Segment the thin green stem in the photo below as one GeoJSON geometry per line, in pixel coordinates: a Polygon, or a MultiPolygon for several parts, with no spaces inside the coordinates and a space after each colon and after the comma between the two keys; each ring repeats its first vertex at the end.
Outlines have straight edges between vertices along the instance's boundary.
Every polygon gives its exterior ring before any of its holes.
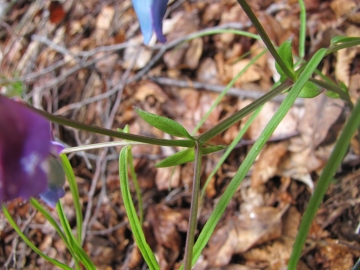
{"type": "Polygon", "coordinates": [[[295,269],[300,258],[302,249],[305,243],[312,222],[321,203],[332,178],[336,172],[348,148],[349,143],[355,131],[360,126],[360,99],[354,108],[339,137],[328,161],[325,166],[316,186],[314,192],[311,197],[307,208],[302,219],[291,256],[289,262],[288,269],[295,269]]]}
{"type": "Polygon", "coordinates": [[[27,107],[29,108],[45,117],[50,121],[58,124],[67,126],[82,130],[104,135],[112,137],[119,138],[126,140],[140,142],[155,145],[168,146],[191,147],[195,147],[195,142],[192,140],[172,140],[152,138],[143,136],[125,133],[115,131],[99,127],[87,125],[74,120],[69,119],[59,116],[54,115],[42,110],[39,110],[33,107],[29,106],[27,107]]]}
{"type": "Polygon", "coordinates": [[[299,42],[299,56],[300,58],[304,58],[305,54],[305,48],[306,30],[306,8],[303,0],[299,0],[300,12],[300,23],[299,42]]]}
{"type": "Polygon", "coordinates": [[[292,81],[287,80],[272,90],[250,104],[236,113],[220,122],[212,128],[200,135],[198,139],[203,143],[207,142],[207,141],[216,136],[230,127],[237,122],[241,120],[241,119],[255,110],[259,107],[267,102],[293,85],[292,81]]]}
{"type": "Polygon", "coordinates": [[[210,174],[207,178],[201,192],[201,196],[200,201],[202,202],[205,194],[206,188],[212,178],[216,173],[225,161],[226,159],[239,142],[248,129],[255,119],[260,111],[262,107],[259,107],[250,117],[246,122],[244,126],[237,135],[236,137],[231,143],[210,174]]]}
{"type": "Polygon", "coordinates": [[[250,7],[247,3],[246,0],[238,0],[238,2],[241,6],[253,24],[269,51],[288,78],[294,81],[296,78],[294,72],[289,69],[278,53],[270,39],[266,33],[264,29],[254,13],[253,12],[250,7]]]}
{"type": "Polygon", "coordinates": [[[185,40],[188,41],[192,40],[199,37],[200,37],[218,34],[222,34],[229,33],[233,34],[247,37],[252,38],[257,40],[261,40],[261,37],[258,35],[248,32],[240,30],[230,29],[216,29],[214,30],[210,30],[205,32],[201,32],[200,34],[194,36],[189,39],[185,40]]]}
{"type": "Polygon", "coordinates": [[[185,250],[184,265],[184,270],[191,270],[192,264],[192,258],[194,242],[195,235],[197,222],[197,216],[199,200],[200,184],[201,167],[202,153],[202,143],[198,141],[196,142],[195,153],[194,169],[193,186],[190,213],[188,232],[187,234],[185,250]]]}
{"type": "MultiPolygon", "coordinates": [[[[240,184],[250,169],[259,153],[264,146],[266,142],[294,103],[298,95],[305,84],[313,73],[315,69],[326,53],[326,49],[321,49],[317,52],[316,52],[305,69],[288,94],[278,109],[253,146],[240,166],[238,170],[218,202],[217,203],[211,215],[200,233],[194,246],[193,257],[193,265],[199,257],[203,249],[209,240],[216,226],[223,214],[232,197],[233,197],[240,184]]],[[[296,268],[287,268],[291,270],[296,268]]]]}
{"type": "Polygon", "coordinates": [[[351,110],[352,109],[354,108],[354,104],[353,104],[349,95],[345,92],[338,86],[335,84],[324,81],[319,80],[311,78],[308,80],[318,85],[319,86],[324,88],[330,91],[334,92],[339,95],[340,98],[346,102],[347,102],[351,110]]]}
{"type": "Polygon", "coordinates": [[[192,133],[192,135],[194,135],[204,123],[206,120],[210,115],[216,106],[220,103],[221,99],[225,96],[230,89],[241,76],[247,71],[250,66],[254,64],[257,60],[267,52],[267,49],[265,49],[257,55],[234,77],[227,85],[211,106],[207,113],[202,118],[196,126],[192,133]]]}
{"type": "Polygon", "coordinates": [[[356,38],[356,39],[346,42],[334,45],[333,45],[328,49],[327,54],[328,55],[333,53],[339,50],[351,47],[354,47],[360,45],[360,38],[356,38]]]}

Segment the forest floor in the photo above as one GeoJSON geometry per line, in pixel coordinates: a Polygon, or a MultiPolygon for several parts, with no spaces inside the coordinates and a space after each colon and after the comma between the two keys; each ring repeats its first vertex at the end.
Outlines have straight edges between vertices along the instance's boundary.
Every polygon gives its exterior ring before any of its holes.
{"type": "MultiPolygon", "coordinates": [[[[191,132],[229,82],[265,48],[261,41],[231,33],[208,34],[223,29],[233,29],[257,33],[236,0],[177,0],[169,6],[163,26],[168,43],[160,44],[154,39],[145,47],[136,17],[129,0],[81,0],[0,1],[0,92],[19,96],[46,111],[91,125],[115,129],[129,125],[131,133],[160,138],[169,136],[145,123],[135,112],[133,106],[177,121],[191,132]],[[186,41],[192,36],[206,32],[204,36],[186,41]]],[[[347,105],[339,99],[332,99],[323,93],[312,99],[299,99],[272,136],[234,196],[194,269],[286,269],[301,218],[319,176],[328,159],[349,112],[347,105]]],[[[118,158],[120,147],[91,150],[69,155],[79,187],[86,235],[83,246],[99,269],[143,269],[147,268],[132,237],[120,192],[118,158]]],[[[142,193],[144,216],[143,226],[148,242],[154,251],[162,269],[178,269],[183,259],[192,188],[193,164],[158,169],[153,165],[180,149],[167,147],[140,145],[132,147],[136,172],[142,193]]],[[[347,155],[332,182],[312,225],[297,269],[351,269],[360,256],[360,182],[359,141],[354,137],[347,155]]],[[[306,59],[310,58],[318,48],[329,46],[331,37],[339,35],[360,36],[360,5],[358,0],[305,0],[307,19],[306,59]]],[[[267,92],[278,78],[273,58],[266,52],[240,77],[196,133],[200,134],[267,92]]],[[[241,141],[210,181],[200,206],[197,236],[254,142],[285,96],[280,96],[266,104],[241,141]]],[[[253,0],[249,3],[276,46],[292,36],[294,54],[298,53],[299,35],[299,3],[294,0],[253,0]]],[[[71,257],[64,244],[50,224],[25,201],[16,200],[8,204],[8,208],[19,226],[37,247],[49,256],[71,265],[71,257]]],[[[5,269],[54,269],[26,245],[0,214],[0,264],[5,269]]],[[[355,47],[327,56],[319,67],[323,74],[347,86],[354,102],[360,95],[360,47],[355,47]]],[[[53,124],[54,137],[69,147],[110,141],[115,139],[53,124]]],[[[242,121],[212,140],[212,144],[229,146],[243,126],[242,121]]],[[[203,185],[224,152],[204,156],[201,174],[203,185]]],[[[71,225],[75,227],[75,213],[68,185],[62,203],[71,225]]]]}

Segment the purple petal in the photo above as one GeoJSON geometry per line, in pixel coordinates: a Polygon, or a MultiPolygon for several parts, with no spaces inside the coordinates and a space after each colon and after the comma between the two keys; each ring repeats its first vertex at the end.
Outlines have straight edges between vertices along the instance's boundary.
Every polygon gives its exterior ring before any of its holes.
{"type": "Polygon", "coordinates": [[[41,199],[47,203],[50,206],[54,208],[55,208],[56,204],[59,200],[61,198],[65,195],[65,192],[63,188],[62,187],[60,188],[56,187],[58,188],[53,188],[49,189],[45,192],[44,192],[39,195],[41,199]]]}
{"type": "Polygon", "coordinates": [[[56,156],[60,155],[60,153],[66,148],[60,143],[55,141],[51,141],[50,152],[52,155],[56,156]]]}
{"type": "Polygon", "coordinates": [[[152,19],[153,28],[158,40],[163,43],[167,42],[166,41],[166,39],[163,34],[163,30],[162,28],[163,24],[163,20],[166,10],[168,2],[168,0],[153,0],[152,3],[151,7],[152,19]]]}
{"type": "Polygon", "coordinates": [[[153,33],[153,27],[151,11],[151,6],[152,0],[132,0],[132,3],[140,24],[141,31],[144,37],[144,44],[148,44],[149,43],[153,33]]]}
{"type": "Polygon", "coordinates": [[[27,199],[32,196],[36,196],[47,189],[47,177],[40,165],[48,155],[50,150],[50,125],[48,121],[25,106],[0,95],[0,202],[13,199],[20,197],[27,199]]]}

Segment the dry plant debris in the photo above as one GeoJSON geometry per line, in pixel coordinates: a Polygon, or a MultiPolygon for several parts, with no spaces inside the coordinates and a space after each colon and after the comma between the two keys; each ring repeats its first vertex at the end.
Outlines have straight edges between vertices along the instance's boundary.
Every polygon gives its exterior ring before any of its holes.
{"type": "MultiPolygon", "coordinates": [[[[218,92],[265,47],[261,42],[230,33],[205,36],[184,42],[187,37],[208,29],[220,29],[231,28],[255,32],[248,19],[235,0],[173,1],[163,25],[169,42],[162,45],[153,40],[148,47],[143,46],[138,24],[130,0],[6,1],[1,2],[7,12],[0,10],[0,93],[17,94],[50,112],[89,124],[115,129],[129,124],[132,133],[163,138],[167,136],[143,122],[134,112],[133,106],[174,119],[191,131],[205,114],[218,96],[218,92]]],[[[342,101],[328,98],[323,94],[314,99],[299,101],[273,135],[229,205],[224,216],[194,269],[285,269],[303,212],[319,175],[328,158],[348,112],[342,101]]],[[[90,151],[70,156],[79,187],[84,216],[85,248],[99,269],[143,269],[144,263],[131,235],[119,189],[117,157],[120,149],[117,147],[90,151]]],[[[144,228],[149,243],[155,252],[162,269],[177,269],[181,263],[189,214],[192,174],[191,164],[168,169],[155,169],[154,164],[161,159],[174,153],[179,149],[152,146],[134,146],[135,167],[142,193],[145,213],[144,228]]],[[[360,255],[360,241],[358,228],[360,212],[359,195],[360,178],[358,157],[360,144],[355,137],[345,160],[331,186],[313,224],[298,269],[349,269],[360,255]]],[[[359,1],[351,0],[306,0],[308,28],[306,50],[308,59],[319,47],[328,46],[331,38],[339,33],[351,36],[360,36],[359,1]]],[[[232,89],[211,114],[199,132],[203,132],[269,90],[277,76],[271,55],[265,54],[237,81],[232,89]]],[[[242,141],[211,180],[200,212],[198,230],[202,228],[221,194],[241,163],[249,148],[278,107],[282,97],[267,104],[242,141]]],[[[26,234],[44,253],[68,264],[71,259],[64,245],[48,222],[25,202],[17,200],[7,206],[26,234]]],[[[299,28],[299,7],[297,1],[256,1],[249,2],[277,46],[290,36],[294,37],[294,52],[297,52],[299,28]]],[[[4,268],[31,269],[51,269],[50,265],[28,248],[0,216],[0,263],[4,268]]],[[[321,67],[324,74],[348,86],[353,100],[358,100],[360,91],[360,51],[358,47],[340,51],[326,58],[321,67]]],[[[54,136],[69,146],[109,141],[113,139],[55,125],[54,136]]],[[[229,144],[244,124],[240,123],[212,140],[214,144],[229,144]]],[[[219,159],[221,152],[204,157],[202,175],[205,180],[219,159]]],[[[72,198],[69,192],[62,201],[70,223],[74,225],[75,217],[72,198]]]]}

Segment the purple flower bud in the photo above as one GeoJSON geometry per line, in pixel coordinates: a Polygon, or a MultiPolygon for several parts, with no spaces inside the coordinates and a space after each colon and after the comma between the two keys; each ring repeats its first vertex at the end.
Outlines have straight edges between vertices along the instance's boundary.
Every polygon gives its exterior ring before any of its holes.
{"type": "MultiPolygon", "coordinates": [[[[19,103],[0,95],[0,203],[20,197],[26,199],[48,192],[54,186],[58,189],[60,184],[64,185],[64,180],[55,185],[50,182],[53,180],[48,181],[49,167],[49,159],[53,147],[51,143],[50,124],[46,119],[19,103]]],[[[53,202],[57,202],[59,198],[64,195],[60,193],[53,195],[53,202]]],[[[51,206],[55,206],[52,202],[51,206]]]]}
{"type": "Polygon", "coordinates": [[[132,0],[133,6],[138,18],[140,23],[140,27],[144,37],[144,43],[147,44],[149,43],[153,33],[154,31],[158,40],[163,43],[167,41],[163,34],[162,27],[162,22],[167,8],[168,0],[132,0]]]}

